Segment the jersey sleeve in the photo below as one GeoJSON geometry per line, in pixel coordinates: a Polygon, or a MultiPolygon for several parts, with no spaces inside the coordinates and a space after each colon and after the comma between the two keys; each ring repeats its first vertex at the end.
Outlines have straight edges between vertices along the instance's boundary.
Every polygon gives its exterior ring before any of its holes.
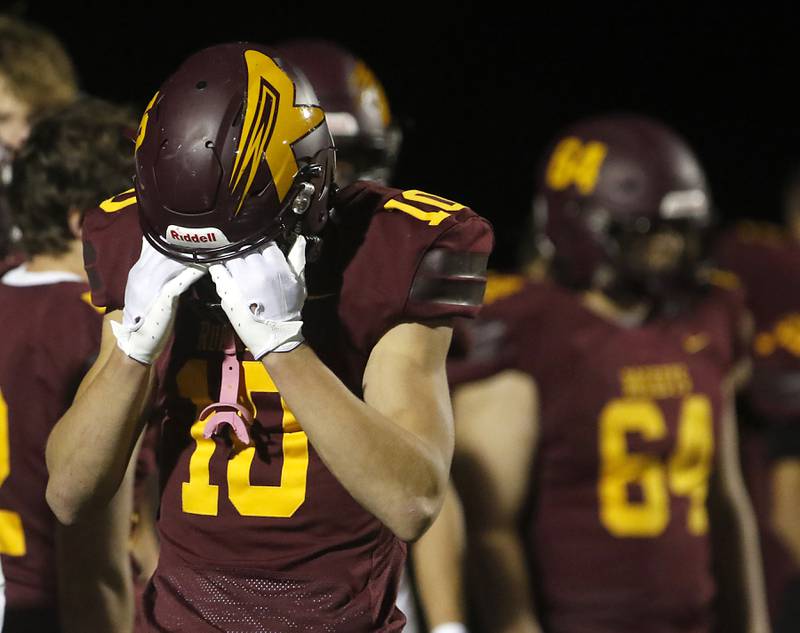
{"type": "Polygon", "coordinates": [[[66,283],[55,286],[49,294],[49,315],[58,314],[58,318],[49,318],[44,314],[41,325],[43,347],[49,350],[47,354],[55,376],[59,377],[56,382],[68,386],[71,398],[85,374],[94,362],[99,351],[102,327],[102,315],[90,302],[85,284],[66,283]]]}
{"type": "Polygon", "coordinates": [[[484,305],[478,318],[469,320],[461,319],[456,323],[447,366],[448,380],[451,388],[467,383],[483,379],[515,366],[515,337],[519,298],[514,298],[526,285],[525,278],[521,275],[500,274],[489,272],[484,297],[484,305]]]}
{"type": "Polygon", "coordinates": [[[336,202],[351,218],[368,218],[368,225],[362,241],[346,268],[343,276],[339,314],[357,348],[367,353],[388,330],[402,322],[415,322],[476,316],[481,306],[486,280],[486,266],[493,244],[493,233],[489,223],[466,206],[440,197],[415,190],[401,191],[367,183],[358,183],[342,191],[336,202]]]}
{"type": "Polygon", "coordinates": [[[83,245],[84,263],[91,289],[91,301],[96,307],[109,311],[120,309],[124,306],[124,295],[128,273],[140,256],[142,239],[143,234],[139,223],[138,208],[133,190],[129,190],[101,203],[98,207],[89,211],[85,216],[83,226],[83,245]]]}
{"type": "Polygon", "coordinates": [[[721,233],[713,245],[713,258],[720,269],[730,271],[736,275],[747,289],[761,283],[765,274],[770,275],[769,261],[774,253],[785,249],[788,241],[785,233],[780,227],[768,223],[743,221],[721,233]]]}
{"type": "Polygon", "coordinates": [[[749,358],[753,331],[752,317],[747,305],[745,290],[736,274],[723,270],[713,270],[710,275],[710,280],[715,299],[725,315],[728,326],[729,340],[728,366],[731,370],[749,358]]]}

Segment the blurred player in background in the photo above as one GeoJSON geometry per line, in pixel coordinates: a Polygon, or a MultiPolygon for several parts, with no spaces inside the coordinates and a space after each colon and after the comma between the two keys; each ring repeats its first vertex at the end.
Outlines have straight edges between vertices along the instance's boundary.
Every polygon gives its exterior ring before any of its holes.
{"type": "Polygon", "coordinates": [[[393,117],[384,88],[374,73],[365,62],[332,42],[313,39],[300,39],[283,42],[276,45],[278,53],[305,75],[313,87],[325,112],[329,128],[336,144],[336,182],[339,187],[344,187],[357,180],[365,180],[387,185],[391,182],[402,139],[401,129],[393,117]]]}
{"type": "Polygon", "coordinates": [[[739,470],[732,392],[743,376],[747,316],[733,277],[705,270],[702,233],[711,219],[709,194],[701,167],[686,144],[662,124],[636,116],[611,116],[584,120],[567,129],[550,148],[542,173],[536,211],[549,278],[538,273],[504,281],[498,293],[509,295],[485,307],[476,329],[470,359],[451,366],[456,417],[456,454],[453,471],[467,516],[472,595],[488,631],[567,633],[708,633],[712,631],[766,633],[767,626],[755,526],[739,470]]]}
{"type": "Polygon", "coordinates": [[[84,212],[112,191],[129,184],[133,166],[131,141],[125,134],[133,127],[131,113],[98,99],[83,99],[40,121],[16,157],[10,195],[14,221],[21,231],[20,245],[26,262],[3,273],[0,282],[0,512],[0,552],[7,582],[6,632],[127,632],[132,618],[129,563],[127,557],[130,514],[130,493],[124,489],[111,503],[72,527],[64,527],[57,522],[44,499],[47,481],[45,446],[50,430],[71,403],[79,383],[99,351],[102,317],[92,306],[82,259],[81,235],[84,212]]]}
{"type": "MultiPolygon", "coordinates": [[[[402,132],[392,114],[384,88],[366,63],[338,45],[324,40],[303,39],[284,42],[277,45],[278,52],[309,79],[319,99],[336,145],[336,184],[343,187],[356,180],[367,180],[386,185],[392,182],[394,168],[402,139],[402,132]]],[[[416,579],[422,582],[421,604],[430,628],[457,619],[463,619],[463,613],[454,614],[449,605],[464,603],[461,595],[441,595],[438,582],[425,585],[425,577],[416,579]],[[430,591],[437,591],[438,597],[428,600],[430,591]]],[[[411,548],[412,558],[423,554],[428,546],[439,549],[439,561],[449,551],[458,559],[458,546],[451,537],[457,531],[452,523],[460,518],[453,506],[455,495],[449,495],[439,522],[448,524],[446,543],[430,542],[425,536],[411,548]]],[[[406,614],[407,620],[404,632],[413,633],[420,630],[420,624],[417,620],[417,604],[408,574],[404,574],[399,588],[398,607],[406,614]]]]}
{"type": "Polygon", "coordinates": [[[722,235],[717,244],[716,255],[721,264],[738,275],[747,290],[748,305],[754,317],[756,331],[752,346],[753,378],[741,402],[742,454],[745,477],[756,507],[761,534],[769,601],[776,633],[787,633],[800,630],[800,170],[789,178],[784,194],[784,226],[752,221],[740,222],[722,235]]]}
{"type": "Polygon", "coordinates": [[[490,225],[465,206],[418,190],[400,191],[362,180],[336,190],[334,149],[324,115],[309,84],[264,46],[238,42],[210,47],[190,57],[164,82],[146,110],[136,139],[136,185],[87,214],[84,226],[85,253],[94,302],[108,308],[100,356],[48,440],[48,501],[58,516],[71,523],[115,493],[144,422],[142,411],[153,400],[160,416],[160,560],[145,600],[151,630],[252,632],[268,630],[399,631],[405,621],[394,605],[407,540],[418,538],[439,511],[452,455],[452,417],[444,366],[454,317],[477,314],[492,237],[490,225]]]}
{"type": "Polygon", "coordinates": [[[8,205],[4,193],[12,178],[11,162],[30,134],[31,128],[37,119],[75,100],[78,91],[76,78],[72,63],[62,45],[48,32],[40,27],[11,16],[0,14],[0,261],[8,254],[10,248],[11,228],[8,205]]]}

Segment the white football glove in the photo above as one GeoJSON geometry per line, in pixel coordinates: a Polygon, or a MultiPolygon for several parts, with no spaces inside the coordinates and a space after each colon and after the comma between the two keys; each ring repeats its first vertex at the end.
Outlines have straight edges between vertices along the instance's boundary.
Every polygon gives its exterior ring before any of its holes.
{"type": "Polygon", "coordinates": [[[306,297],[306,289],[304,275],[306,240],[299,235],[289,253],[286,257],[275,242],[270,242],[263,249],[223,263],[211,265],[209,270],[221,300],[221,304],[236,332],[249,349],[254,358],[258,359],[270,352],[288,352],[303,343],[301,311],[306,297]]]}
{"type": "Polygon", "coordinates": [[[204,268],[190,266],[171,259],[155,250],[144,237],[139,259],[129,272],[125,292],[122,323],[110,322],[119,347],[126,355],[145,364],[152,364],[163,349],[171,332],[176,315],[179,296],[207,272],[204,268]]]}

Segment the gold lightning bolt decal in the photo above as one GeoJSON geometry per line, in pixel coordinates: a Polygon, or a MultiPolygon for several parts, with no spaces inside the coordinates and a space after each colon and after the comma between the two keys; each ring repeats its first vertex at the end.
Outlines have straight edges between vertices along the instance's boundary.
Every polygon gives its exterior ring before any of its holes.
{"type": "Polygon", "coordinates": [[[146,108],[140,123],[135,144],[135,151],[139,149],[145,137],[147,126],[149,119],[149,114],[155,103],[160,93],[156,92],[146,108]]]}
{"type": "Polygon", "coordinates": [[[291,80],[269,56],[254,50],[246,50],[244,55],[247,66],[248,82],[243,125],[229,185],[232,193],[243,183],[240,200],[236,212],[240,209],[249,192],[260,164],[261,156],[265,157],[276,187],[278,198],[282,203],[290,188],[298,168],[292,145],[319,126],[325,120],[321,107],[308,105],[295,105],[295,87],[291,80]]]}

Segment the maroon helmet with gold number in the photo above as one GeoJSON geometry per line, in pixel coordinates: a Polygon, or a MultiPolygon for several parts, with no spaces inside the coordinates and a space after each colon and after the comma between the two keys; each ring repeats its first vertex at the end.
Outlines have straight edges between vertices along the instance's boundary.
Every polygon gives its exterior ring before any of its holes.
{"type": "Polygon", "coordinates": [[[642,116],[613,115],[586,119],[571,126],[552,143],[541,173],[535,211],[539,230],[546,238],[552,251],[554,273],[562,282],[579,287],[625,284],[638,290],[663,290],[692,274],[702,254],[702,233],[711,222],[710,195],[702,168],[688,145],[670,129],[658,122],[642,116]],[[666,262],[647,262],[641,255],[642,236],[651,236],[660,232],[675,234],[674,256],[658,255],[666,262]]]}
{"type": "Polygon", "coordinates": [[[136,138],[136,191],[144,233],[153,246],[172,258],[208,262],[224,260],[297,229],[310,234],[320,231],[328,218],[330,193],[335,165],[333,145],[323,112],[308,82],[280,61],[270,50],[258,44],[232,43],[210,47],[191,56],[163,84],[146,109],[136,138]]]}
{"type": "Polygon", "coordinates": [[[324,40],[303,39],[284,42],[276,46],[279,55],[306,76],[312,85],[327,115],[329,127],[336,143],[338,167],[337,182],[341,187],[355,180],[370,180],[385,183],[389,181],[395,164],[401,140],[401,131],[393,120],[384,88],[373,72],[364,62],[336,44],[324,40]]]}

